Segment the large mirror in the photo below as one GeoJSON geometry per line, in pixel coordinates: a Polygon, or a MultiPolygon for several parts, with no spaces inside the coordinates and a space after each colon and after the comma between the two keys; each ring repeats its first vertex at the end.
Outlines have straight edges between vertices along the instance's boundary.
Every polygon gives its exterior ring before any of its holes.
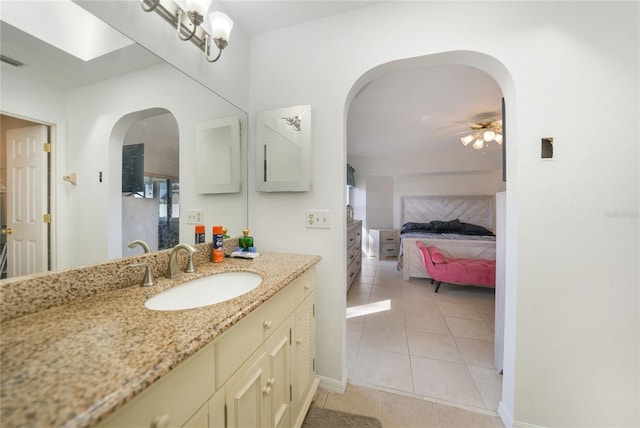
{"type": "MultiPolygon", "coordinates": [[[[0,23],[2,63],[1,95],[2,133],[0,176],[0,221],[2,230],[3,277],[88,265],[127,256],[127,240],[159,230],[158,242],[163,242],[162,233],[174,235],[171,242],[193,243],[195,223],[184,213],[196,211],[207,230],[208,242],[212,224],[221,224],[228,228],[229,235],[238,236],[247,224],[247,114],[137,44],[132,43],[91,60],[83,61],[27,33],[5,20],[5,12],[30,2],[4,2],[0,23]],[[196,190],[196,144],[197,124],[231,117],[237,118],[241,160],[238,191],[221,194],[199,194],[196,190]],[[27,189],[9,178],[14,167],[10,147],[41,145],[27,133],[36,129],[52,150],[37,155],[41,168],[37,173],[39,188],[27,189]],[[123,186],[123,163],[129,156],[123,146],[144,144],[143,188],[123,186]],[[13,216],[15,205],[26,190],[32,191],[40,204],[36,211],[30,210],[27,220],[13,216]],[[24,238],[12,239],[28,223],[41,232],[38,239],[24,238]],[[23,260],[19,249],[27,247],[34,260],[23,260]],[[9,274],[9,265],[21,256],[19,266],[9,274]],[[165,144],[176,144],[177,150],[166,149],[165,144]],[[22,64],[9,64],[13,60],[22,64]]],[[[40,5],[68,2],[32,2],[40,5]]],[[[76,34],[77,39],[85,38],[85,34],[76,34]]],[[[139,247],[130,251],[141,253],[139,247]]]]}

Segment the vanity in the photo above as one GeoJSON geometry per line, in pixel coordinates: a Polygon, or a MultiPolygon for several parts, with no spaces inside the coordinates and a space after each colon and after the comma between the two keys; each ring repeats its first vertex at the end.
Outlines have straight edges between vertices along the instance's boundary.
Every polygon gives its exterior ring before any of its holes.
{"type": "Polygon", "coordinates": [[[2,370],[1,417],[3,426],[198,427],[228,427],[251,426],[300,427],[319,383],[315,373],[315,266],[321,259],[317,256],[292,254],[264,254],[253,260],[226,258],[224,262],[213,264],[199,251],[196,271],[172,280],[161,276],[169,253],[162,251],[78,269],[35,276],[2,284],[2,370]],[[256,272],[263,281],[250,292],[218,304],[186,310],[156,311],[145,308],[144,304],[149,298],[186,281],[226,272],[256,272]],[[149,262],[157,276],[156,286],[140,287],[140,270],[129,267],[136,262],[149,262]],[[114,287],[114,277],[127,286],[114,287]]]}

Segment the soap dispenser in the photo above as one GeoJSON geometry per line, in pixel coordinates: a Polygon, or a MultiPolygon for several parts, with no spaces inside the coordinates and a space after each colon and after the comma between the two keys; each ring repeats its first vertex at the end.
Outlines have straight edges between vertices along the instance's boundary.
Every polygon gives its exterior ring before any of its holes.
{"type": "Polygon", "coordinates": [[[243,252],[244,251],[250,251],[250,247],[254,247],[253,241],[253,237],[249,236],[249,229],[244,229],[243,232],[243,236],[239,238],[239,245],[243,252]]]}

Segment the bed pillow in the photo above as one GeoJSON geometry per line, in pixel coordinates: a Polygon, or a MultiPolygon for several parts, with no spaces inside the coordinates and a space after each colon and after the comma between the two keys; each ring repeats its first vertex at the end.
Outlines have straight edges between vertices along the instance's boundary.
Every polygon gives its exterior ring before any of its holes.
{"type": "Polygon", "coordinates": [[[447,221],[434,221],[430,222],[434,229],[438,233],[457,233],[461,231],[463,227],[461,222],[457,219],[453,220],[447,221]]]}
{"type": "Polygon", "coordinates": [[[461,233],[466,235],[489,236],[495,236],[493,232],[481,226],[473,224],[465,223],[461,223],[462,227],[461,233]]]}
{"type": "Polygon", "coordinates": [[[427,223],[407,222],[409,223],[405,223],[402,227],[401,232],[418,231],[434,231],[434,229],[431,223],[427,223]]]}

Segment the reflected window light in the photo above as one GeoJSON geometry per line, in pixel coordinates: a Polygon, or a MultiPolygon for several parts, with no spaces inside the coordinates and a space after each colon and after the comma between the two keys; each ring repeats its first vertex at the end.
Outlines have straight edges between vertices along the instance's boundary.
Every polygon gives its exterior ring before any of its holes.
{"type": "Polygon", "coordinates": [[[358,306],[348,307],[346,310],[346,317],[347,319],[360,316],[387,311],[391,309],[391,303],[389,299],[385,300],[358,306]]]}

